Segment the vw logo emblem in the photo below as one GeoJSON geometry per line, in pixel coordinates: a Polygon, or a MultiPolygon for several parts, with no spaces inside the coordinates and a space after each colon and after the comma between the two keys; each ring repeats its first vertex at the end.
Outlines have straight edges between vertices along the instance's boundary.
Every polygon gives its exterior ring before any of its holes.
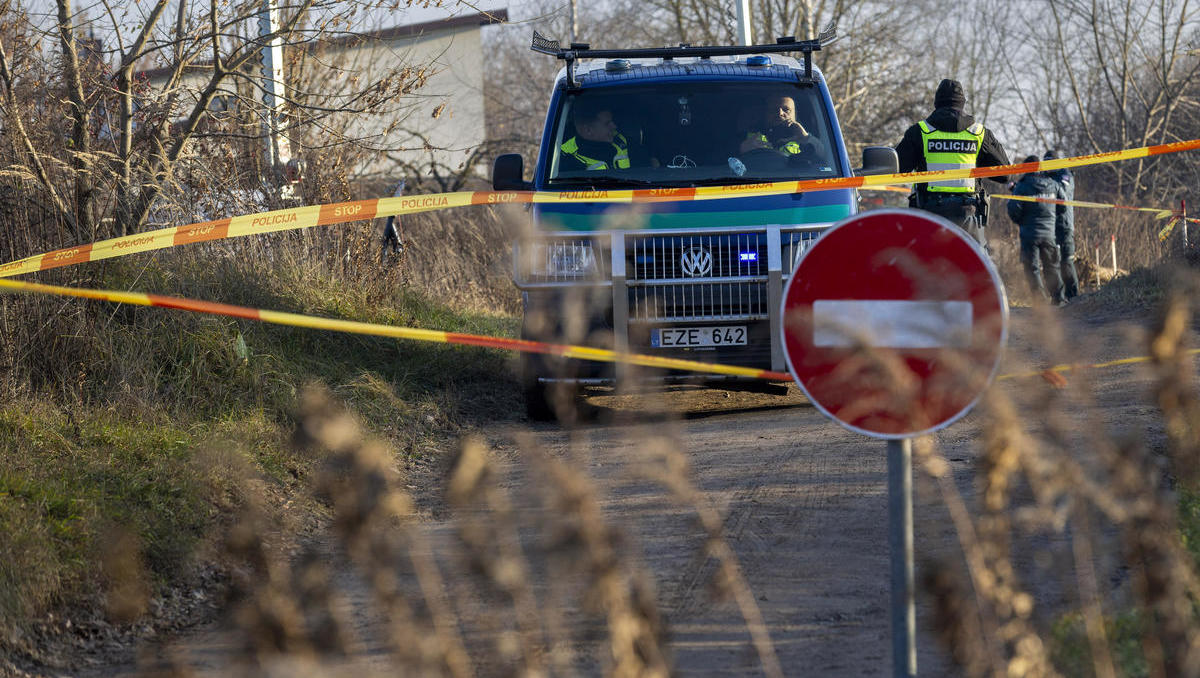
{"type": "Polygon", "coordinates": [[[701,247],[693,247],[684,251],[681,260],[681,269],[684,275],[691,277],[703,277],[711,275],[712,269],[712,256],[708,249],[701,247]]]}

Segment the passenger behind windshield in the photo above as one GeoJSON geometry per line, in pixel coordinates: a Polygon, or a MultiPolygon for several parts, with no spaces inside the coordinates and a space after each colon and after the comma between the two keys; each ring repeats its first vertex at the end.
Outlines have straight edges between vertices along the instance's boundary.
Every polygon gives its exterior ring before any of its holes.
{"type": "Polygon", "coordinates": [[[813,154],[817,153],[818,145],[811,135],[796,118],[795,100],[788,96],[769,97],[764,106],[762,120],[747,132],[739,147],[739,154],[745,154],[755,150],[764,149],[774,151],[786,156],[796,155],[803,152],[813,154]]]}
{"type": "Polygon", "coordinates": [[[600,102],[577,99],[573,117],[575,134],[561,145],[562,171],[625,169],[632,167],[658,167],[658,163],[640,144],[633,144],[618,130],[611,108],[600,102]]]}
{"type": "Polygon", "coordinates": [[[829,117],[817,88],[773,81],[750,83],[700,80],[694,81],[636,83],[587,89],[565,96],[553,132],[553,153],[545,167],[547,185],[638,186],[698,186],[838,176],[841,171],[829,117]]]}

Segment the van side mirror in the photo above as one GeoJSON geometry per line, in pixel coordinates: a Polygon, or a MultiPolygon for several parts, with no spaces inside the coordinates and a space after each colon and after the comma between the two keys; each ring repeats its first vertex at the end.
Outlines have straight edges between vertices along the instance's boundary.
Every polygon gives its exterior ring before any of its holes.
{"type": "Polygon", "coordinates": [[[863,149],[862,158],[862,167],[854,169],[854,175],[859,176],[889,174],[898,173],[898,155],[893,148],[885,146],[871,146],[863,149]]]}
{"type": "Polygon", "coordinates": [[[532,190],[534,184],[523,180],[523,157],[519,154],[503,154],[496,157],[493,164],[492,179],[493,189],[498,191],[505,190],[532,190]]]}

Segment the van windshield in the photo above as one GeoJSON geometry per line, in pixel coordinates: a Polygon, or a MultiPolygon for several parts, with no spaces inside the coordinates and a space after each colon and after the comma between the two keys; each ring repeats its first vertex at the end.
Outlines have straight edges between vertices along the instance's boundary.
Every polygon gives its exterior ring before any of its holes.
{"type": "Polygon", "coordinates": [[[836,177],[842,175],[839,157],[833,150],[832,129],[817,89],[778,81],[745,83],[722,81],[662,83],[594,88],[565,96],[555,121],[552,151],[546,177],[548,186],[685,186],[836,177]]]}

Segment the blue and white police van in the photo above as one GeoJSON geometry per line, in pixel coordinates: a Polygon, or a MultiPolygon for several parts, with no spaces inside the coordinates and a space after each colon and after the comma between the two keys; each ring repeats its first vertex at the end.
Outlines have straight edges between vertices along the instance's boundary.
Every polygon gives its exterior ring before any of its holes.
{"type": "MultiPolygon", "coordinates": [[[[824,229],[857,211],[857,191],[845,189],[806,193],[622,205],[583,202],[534,204],[532,231],[515,243],[514,278],[524,301],[523,337],[541,341],[580,341],[624,351],[786,371],[783,347],[779,344],[781,292],[796,260],[824,229]]],[[[857,170],[851,165],[827,85],[811,56],[835,37],[829,29],[814,41],[783,38],[770,45],[595,50],[577,43],[565,48],[534,33],[533,49],[566,61],[554,82],[540,147],[530,181],[524,178],[524,159],[515,153],[497,157],[492,171],[495,190],[590,191],[718,186],[733,189],[759,183],[897,172],[897,158],[891,147],[868,147],[857,170]],[[628,153],[603,163],[578,152],[575,116],[602,110],[620,135],[613,140],[628,153]],[[759,134],[777,101],[790,98],[793,118],[806,134],[800,150],[745,142],[759,134]]],[[[614,365],[524,355],[522,373],[530,416],[545,419],[583,386],[615,383],[614,365]]],[[[655,380],[696,380],[698,375],[671,373],[652,375],[655,380]]]]}

